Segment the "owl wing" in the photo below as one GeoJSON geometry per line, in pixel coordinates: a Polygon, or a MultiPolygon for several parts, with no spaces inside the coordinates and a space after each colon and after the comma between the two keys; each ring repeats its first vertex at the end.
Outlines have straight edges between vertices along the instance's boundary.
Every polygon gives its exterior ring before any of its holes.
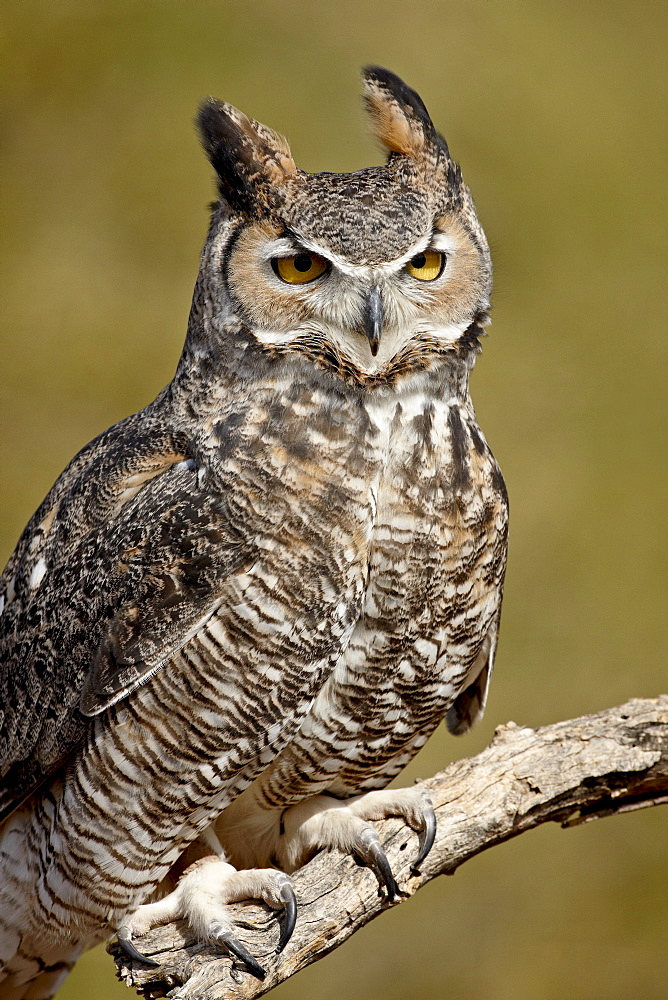
{"type": "MultiPolygon", "coordinates": [[[[195,465],[173,449],[167,457],[161,448],[161,471],[145,478],[137,493],[124,501],[130,490],[110,498],[108,469],[128,467],[122,451],[129,445],[127,432],[116,443],[108,438],[89,447],[88,460],[76,459],[63,486],[63,476],[28,526],[4,577],[9,598],[0,621],[1,772],[0,815],[7,815],[81,744],[91,717],[133,691],[197,633],[225,599],[229,580],[256,560],[253,533],[231,515],[224,497],[203,487],[195,465]],[[38,529],[55,505],[59,508],[44,540],[38,529]]],[[[143,474],[132,471],[123,481],[136,482],[143,474]]]]}
{"type": "Polygon", "coordinates": [[[470,673],[472,679],[461,692],[448,710],[446,716],[446,724],[449,732],[455,735],[463,735],[484,713],[493,668],[498,636],[500,614],[501,596],[499,592],[499,605],[496,617],[489,629],[470,673]]]}
{"type": "Polygon", "coordinates": [[[100,541],[105,550],[116,553],[116,561],[109,578],[116,608],[101,635],[81,692],[80,709],[85,716],[95,716],[133,691],[198,633],[224,600],[229,577],[250,567],[256,558],[252,539],[234,525],[224,500],[198,485],[196,469],[185,467],[164,475],[160,481],[153,483],[128,511],[123,530],[105,532],[100,541]]]}

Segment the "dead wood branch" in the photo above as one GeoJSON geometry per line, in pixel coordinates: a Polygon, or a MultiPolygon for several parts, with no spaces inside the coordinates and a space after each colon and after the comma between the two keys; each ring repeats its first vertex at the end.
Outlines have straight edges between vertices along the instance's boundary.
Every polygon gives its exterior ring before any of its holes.
{"type": "MultiPolygon", "coordinates": [[[[435,876],[449,873],[480,852],[550,820],[566,827],[620,812],[668,802],[668,694],[655,699],[633,699],[620,707],[533,730],[510,723],[498,728],[491,744],[479,755],[452,764],[425,783],[430,792],[438,820],[437,840],[419,875],[411,872],[410,861],[415,856],[417,838],[399,819],[379,823],[379,833],[405,900],[435,876]]],[[[262,983],[247,973],[242,965],[212,948],[199,946],[182,922],[155,929],[136,942],[140,950],[161,964],[157,969],[134,963],[115,945],[110,946],[120,978],[148,998],[168,996],[180,1000],[220,1000],[258,997],[343,943],[349,936],[389,906],[371,870],[340,854],[319,854],[293,877],[300,908],[296,932],[281,957],[274,954],[279,928],[274,914],[267,908],[250,903],[236,904],[239,939],[268,971],[262,983]]]]}

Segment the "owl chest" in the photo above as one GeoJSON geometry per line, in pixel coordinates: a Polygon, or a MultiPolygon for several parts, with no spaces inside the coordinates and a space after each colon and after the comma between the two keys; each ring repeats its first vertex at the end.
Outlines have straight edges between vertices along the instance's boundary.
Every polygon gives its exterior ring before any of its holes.
{"type": "Polygon", "coordinates": [[[369,395],[361,403],[302,386],[296,379],[257,400],[234,430],[233,447],[225,448],[226,437],[218,427],[219,455],[229,480],[223,495],[233,495],[257,557],[235,586],[246,589],[227,605],[248,610],[244,623],[252,615],[293,622],[295,635],[310,637],[320,659],[328,642],[345,645],[353,632],[366,629],[376,645],[405,645],[419,636],[442,636],[452,629],[453,613],[483,600],[497,588],[505,507],[498,470],[476,423],[468,398],[416,391],[369,395]]]}
{"type": "Polygon", "coordinates": [[[391,760],[400,768],[420,744],[416,734],[428,735],[463,688],[487,634],[498,616],[504,567],[507,508],[500,472],[476,424],[472,409],[458,400],[437,402],[416,397],[369,414],[378,433],[368,436],[376,475],[369,480],[371,513],[368,528],[364,590],[358,618],[349,641],[318,696],[296,742],[308,746],[314,734],[338,750],[348,769],[339,775],[340,789],[357,787],[361,775],[391,760]]]}
{"type": "Polygon", "coordinates": [[[385,451],[378,462],[378,478],[371,488],[375,507],[370,532],[367,599],[389,612],[400,602],[425,606],[440,581],[455,577],[471,557],[471,550],[486,545],[495,528],[494,522],[503,502],[495,481],[496,465],[477,427],[472,410],[461,399],[437,400],[416,395],[401,400],[374,415],[380,428],[380,442],[385,451]]]}
{"type": "Polygon", "coordinates": [[[341,669],[363,679],[363,686],[395,687],[401,698],[412,700],[426,686],[447,682],[448,698],[468,669],[498,609],[504,562],[507,512],[503,483],[497,466],[477,426],[472,409],[460,400],[437,401],[414,397],[396,404],[387,424],[387,453],[377,482],[373,523],[371,528],[363,611],[341,669]]]}

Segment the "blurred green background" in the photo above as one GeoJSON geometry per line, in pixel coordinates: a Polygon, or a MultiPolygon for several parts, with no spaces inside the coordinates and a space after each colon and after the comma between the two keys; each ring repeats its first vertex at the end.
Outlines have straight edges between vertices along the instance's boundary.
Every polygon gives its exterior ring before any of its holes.
{"type": "MultiPolygon", "coordinates": [[[[357,70],[367,61],[387,65],[419,91],[462,166],[493,248],[496,270],[493,326],[471,384],[479,418],[505,473],[511,497],[511,549],[500,651],[486,719],[459,742],[439,730],[405,777],[432,774],[450,759],[480,751],[501,721],[537,726],[666,690],[663,549],[666,484],[659,430],[665,407],[665,128],[667,6],[662,2],[353,2],[99,2],[5,0],[2,13],[2,376],[0,462],[2,509],[0,548],[8,556],[24,524],[69,458],[95,434],[152,399],[171,376],[178,359],[214,185],[191,126],[197,103],[211,93],[287,134],[298,163],[307,170],[351,170],[380,161],[362,123],[357,70]]],[[[276,991],[277,1000],[448,998],[452,1000],[620,1000],[665,997],[668,979],[668,810],[654,809],[566,831],[545,827],[480,857],[366,928],[343,948],[276,991]]],[[[61,1000],[110,1000],[130,995],[114,981],[112,961],[99,949],[85,956],[60,994],[61,1000]]]]}

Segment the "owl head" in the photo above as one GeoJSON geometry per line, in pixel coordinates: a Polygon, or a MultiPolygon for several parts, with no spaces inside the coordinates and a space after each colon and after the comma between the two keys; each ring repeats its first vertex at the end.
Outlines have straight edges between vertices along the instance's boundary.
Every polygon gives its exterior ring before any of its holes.
{"type": "Polygon", "coordinates": [[[210,98],[199,110],[198,125],[205,150],[217,174],[220,199],[215,208],[199,280],[205,282],[208,320],[218,338],[239,323],[251,338],[253,349],[272,357],[300,354],[348,379],[367,384],[443,363],[444,357],[474,343],[489,305],[491,266],[488,246],[460,171],[417,93],[386,69],[368,66],[363,72],[364,97],[373,133],[388,153],[386,164],[349,173],[308,173],[297,168],[285,139],[231,106],[210,98]]]}

